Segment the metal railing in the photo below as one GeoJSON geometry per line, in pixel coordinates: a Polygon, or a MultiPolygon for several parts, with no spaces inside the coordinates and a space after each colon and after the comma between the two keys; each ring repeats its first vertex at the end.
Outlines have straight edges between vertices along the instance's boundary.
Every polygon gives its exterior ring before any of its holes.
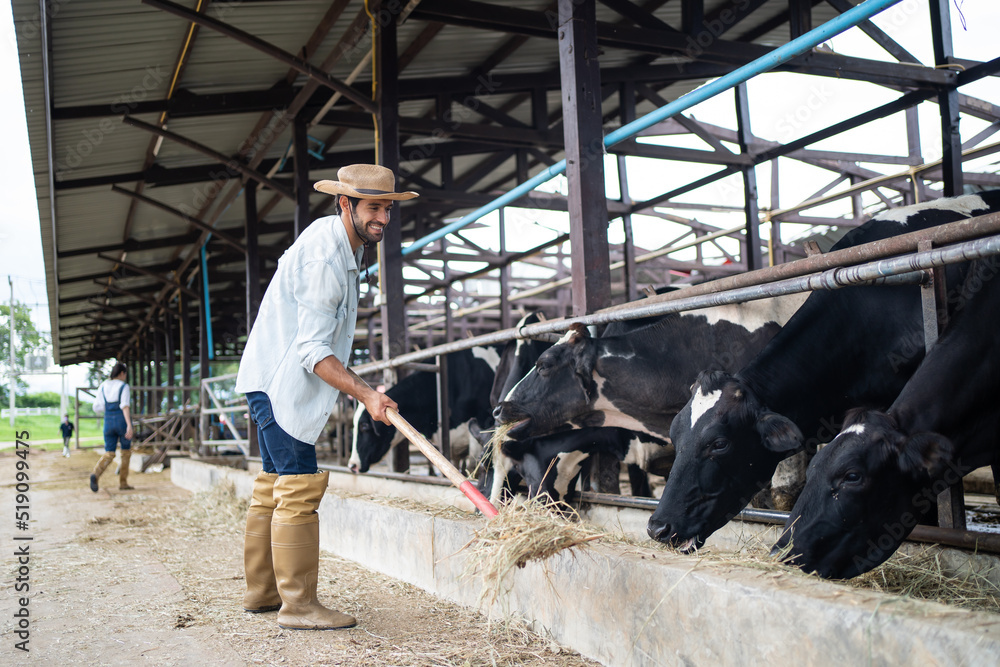
{"type": "MultiPolygon", "coordinates": [[[[244,394],[236,394],[231,398],[220,398],[218,389],[221,383],[234,383],[237,374],[233,373],[214,377],[202,379],[200,389],[199,430],[199,441],[202,446],[214,447],[227,446],[236,446],[246,455],[250,454],[249,436],[244,437],[236,427],[235,415],[244,415],[249,410],[244,394]],[[211,417],[218,414],[221,427],[232,436],[232,438],[211,438],[211,417]]],[[[249,421],[247,420],[247,431],[249,435],[249,421]]]]}

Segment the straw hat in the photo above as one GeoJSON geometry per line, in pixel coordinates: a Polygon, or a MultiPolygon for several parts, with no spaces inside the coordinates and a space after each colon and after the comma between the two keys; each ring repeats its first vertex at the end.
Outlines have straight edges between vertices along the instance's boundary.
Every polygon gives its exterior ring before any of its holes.
{"type": "Polygon", "coordinates": [[[314,186],[315,190],[335,196],[342,195],[364,199],[408,200],[420,196],[415,192],[394,192],[395,186],[395,178],[393,172],[388,168],[376,165],[366,164],[355,164],[340,168],[337,174],[339,181],[325,180],[316,182],[314,186]]]}

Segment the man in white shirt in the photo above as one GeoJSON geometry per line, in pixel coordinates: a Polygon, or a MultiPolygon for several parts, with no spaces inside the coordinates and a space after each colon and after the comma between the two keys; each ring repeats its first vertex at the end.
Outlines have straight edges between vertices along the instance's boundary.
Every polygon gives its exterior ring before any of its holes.
{"type": "Polygon", "coordinates": [[[419,196],[413,192],[396,192],[393,171],[379,166],[361,164],[340,168],[337,181],[319,181],[314,188],[337,198],[337,215],[316,219],[283,254],[267,290],[245,346],[235,390],[246,393],[251,415],[256,423],[264,470],[256,477],[247,522],[244,551],[247,589],[243,608],[254,613],[279,609],[278,626],[294,629],[333,629],[355,626],[354,617],[323,607],[316,599],[319,554],[318,507],[328,485],[328,472],[318,472],[315,444],[341,390],[362,402],[373,418],[388,424],[385,409],[398,407],[390,397],[373,390],[345,367],[351,352],[356,322],[361,261],[366,245],[380,242],[393,202],[419,196]]]}

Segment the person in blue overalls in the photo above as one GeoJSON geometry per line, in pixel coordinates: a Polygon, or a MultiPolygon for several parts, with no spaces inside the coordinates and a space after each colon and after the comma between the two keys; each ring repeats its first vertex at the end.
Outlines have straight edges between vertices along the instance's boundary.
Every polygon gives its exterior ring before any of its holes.
{"type": "Polygon", "coordinates": [[[95,414],[104,414],[104,430],[105,452],[96,465],[90,477],[90,489],[94,492],[98,491],[98,481],[103,472],[114,458],[119,442],[122,450],[119,483],[119,490],[132,490],[127,481],[131,452],[130,448],[133,432],[130,415],[130,389],[126,381],[127,369],[125,365],[119,362],[114,366],[109,379],[103,382],[97,390],[94,405],[95,414]]]}

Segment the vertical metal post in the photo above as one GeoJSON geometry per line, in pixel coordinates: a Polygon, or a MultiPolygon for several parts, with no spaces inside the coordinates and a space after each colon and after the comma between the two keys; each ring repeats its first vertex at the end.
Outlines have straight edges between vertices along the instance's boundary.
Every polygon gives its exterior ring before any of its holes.
{"type": "MultiPolygon", "coordinates": [[[[754,165],[742,169],[744,188],[746,223],[746,262],[748,271],[756,270],[764,266],[761,250],[759,227],[759,212],[757,198],[757,185],[754,165]]],[[[750,115],[746,83],[741,83],[735,87],[737,121],[738,127],[738,137],[741,154],[749,155],[749,147],[752,137],[750,126],[750,115]]]]}
{"type": "MultiPolygon", "coordinates": [[[[174,316],[171,310],[164,310],[164,323],[165,333],[164,337],[167,368],[166,366],[167,387],[175,386],[175,355],[174,316]]],[[[173,411],[175,399],[174,391],[168,388],[166,394],[166,411],[173,411]]]]}
{"type": "MultiPolygon", "coordinates": [[[[447,354],[437,355],[438,371],[436,375],[436,387],[438,395],[438,420],[440,435],[440,446],[442,454],[446,459],[451,460],[450,425],[450,407],[448,399],[449,385],[447,354]]],[[[448,343],[452,336],[447,335],[448,343]]]]}
{"type": "Polygon", "coordinates": [[[246,184],[244,189],[245,207],[246,280],[246,334],[249,336],[259,308],[261,298],[260,289],[260,269],[259,246],[258,242],[259,232],[256,191],[256,183],[251,181],[246,184]]]}
{"type": "MultiPolygon", "coordinates": [[[[625,300],[629,302],[638,298],[638,290],[636,274],[635,251],[631,213],[625,213],[622,217],[624,237],[623,252],[624,267],[623,271],[625,300]]],[[[635,120],[635,95],[634,82],[626,81],[619,87],[620,109],[620,117],[623,125],[635,120]]],[[[621,201],[627,208],[633,203],[629,193],[626,159],[625,155],[617,155],[617,168],[621,201]]]]}
{"type": "Polygon", "coordinates": [[[9,394],[9,422],[12,430],[15,426],[15,415],[16,403],[15,399],[17,378],[15,356],[15,335],[16,329],[15,325],[14,296],[14,291],[12,277],[8,276],[10,291],[9,322],[9,367],[10,371],[9,394]]]}
{"type": "Polygon", "coordinates": [[[207,316],[207,295],[204,293],[199,303],[199,377],[203,380],[210,377],[209,366],[209,344],[207,316]]]}
{"type": "Polygon", "coordinates": [[[150,415],[155,415],[160,413],[161,409],[161,398],[162,376],[163,346],[163,338],[160,332],[154,331],[152,335],[153,339],[153,354],[154,358],[153,373],[153,384],[156,388],[152,394],[152,402],[153,410],[150,411],[150,415]]]}
{"type": "MultiPolygon", "coordinates": [[[[191,349],[189,299],[186,295],[179,291],[178,298],[180,329],[180,340],[182,385],[186,387],[191,385],[191,364],[192,360],[191,349]]],[[[182,409],[188,406],[191,397],[189,390],[185,389],[181,392],[182,409]]]]}
{"type": "Polygon", "coordinates": [[[604,151],[601,106],[602,100],[596,30],[596,0],[558,0],[558,40],[568,186],[568,200],[572,254],[572,292],[573,314],[580,316],[610,305],[610,264],[607,237],[608,212],[604,184],[604,151]]]}
{"type": "Polygon", "coordinates": [[[695,35],[701,32],[704,28],[704,0],[681,0],[682,30],[687,35],[695,35]]]}
{"type": "MultiPolygon", "coordinates": [[[[293,131],[294,153],[293,157],[296,205],[293,228],[294,238],[298,237],[310,223],[309,195],[312,189],[309,180],[308,126],[304,115],[298,115],[293,122],[293,131]]],[[[247,184],[247,189],[257,185],[252,182],[247,184]]]]}
{"type": "Polygon", "coordinates": [[[80,399],[79,395],[80,391],[80,387],[76,387],[74,394],[74,423],[75,445],[75,449],[80,449],[80,399]]]}
{"type": "Polygon", "coordinates": [[[810,0],[789,0],[789,15],[790,37],[792,39],[799,37],[812,29],[811,7],[814,3],[810,0]]]}
{"type": "MultiPolygon", "coordinates": [[[[957,89],[953,88],[939,92],[938,97],[941,118],[942,150],[942,173],[944,196],[956,196],[963,193],[963,179],[960,135],[959,130],[960,115],[957,89]]],[[[953,50],[950,14],[950,0],[929,0],[933,48],[936,67],[942,67],[952,64],[953,50]]]]}
{"type": "MultiPolygon", "coordinates": [[[[785,251],[781,241],[780,225],[780,221],[776,219],[771,219],[770,222],[771,255],[769,264],[773,266],[784,262],[786,258],[785,251]]],[[[777,210],[780,206],[780,193],[779,162],[778,158],[771,161],[770,210],[777,210]]]]}
{"type": "MultiPolygon", "coordinates": [[[[908,150],[909,165],[921,165],[923,161],[920,139],[918,108],[914,106],[906,109],[905,114],[908,150]]],[[[912,182],[912,200],[906,202],[910,204],[920,202],[926,199],[924,192],[923,181],[919,174],[914,174],[912,182]]]]}
{"type": "MultiPolygon", "coordinates": [[[[510,278],[510,266],[506,263],[499,268],[500,302],[500,329],[508,329],[512,327],[509,298],[510,278]]],[[[499,254],[502,260],[506,260],[506,240],[505,217],[505,208],[502,207],[498,210],[499,254]]]]}
{"type": "MultiPolygon", "coordinates": [[[[378,16],[389,16],[389,20],[380,21],[376,36],[377,41],[378,99],[379,163],[397,174],[398,184],[400,146],[398,100],[398,61],[396,16],[384,7],[378,16]]],[[[402,271],[403,263],[400,207],[398,203],[391,208],[389,224],[385,228],[382,242],[379,272],[382,302],[383,358],[389,358],[401,355],[407,350],[407,336],[402,271]]],[[[393,452],[390,458],[390,469],[395,472],[403,472],[409,468],[409,443],[404,440],[393,452]]]]}
{"type": "MultiPolygon", "coordinates": [[[[925,349],[928,353],[947,323],[947,300],[944,267],[927,270],[931,280],[926,284],[921,286],[921,294],[925,345],[925,349]]],[[[938,495],[938,525],[949,528],[965,529],[964,487],[960,480],[938,495]]],[[[918,242],[918,252],[924,252],[932,249],[932,241],[926,240],[918,242]]]]}

